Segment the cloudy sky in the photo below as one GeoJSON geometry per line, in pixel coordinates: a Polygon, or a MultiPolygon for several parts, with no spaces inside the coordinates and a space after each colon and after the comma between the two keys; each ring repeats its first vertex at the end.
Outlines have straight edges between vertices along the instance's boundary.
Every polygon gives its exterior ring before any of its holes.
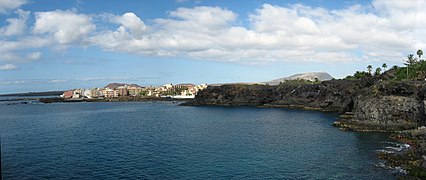
{"type": "Polygon", "coordinates": [[[327,72],[338,79],[359,70],[364,70],[368,64],[378,67],[385,62],[388,66],[401,65],[405,56],[425,47],[426,39],[425,11],[426,1],[418,0],[361,0],[357,1],[317,0],[292,1],[276,0],[136,0],[0,0],[0,94],[4,93],[69,89],[76,88],[100,87],[110,82],[120,82],[135,83],[145,86],[187,82],[198,83],[249,82],[265,81],[304,72],[327,72]]]}

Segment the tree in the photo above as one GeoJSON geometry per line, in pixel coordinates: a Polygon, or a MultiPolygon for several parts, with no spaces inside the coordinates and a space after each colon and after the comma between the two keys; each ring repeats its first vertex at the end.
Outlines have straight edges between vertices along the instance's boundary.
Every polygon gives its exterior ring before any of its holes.
{"type": "Polygon", "coordinates": [[[423,52],[420,48],[418,51],[417,49],[417,54],[419,58],[420,61],[422,54],[423,56],[423,52]]]}
{"type": "Polygon", "coordinates": [[[384,71],[386,71],[387,65],[388,64],[384,63],[382,64],[383,70],[384,71]]]}
{"type": "Polygon", "coordinates": [[[407,79],[409,76],[409,66],[414,64],[416,61],[416,57],[415,59],[414,54],[409,54],[408,56],[407,54],[407,59],[404,61],[407,62],[403,64],[407,66],[407,79]]]}
{"type": "Polygon", "coordinates": [[[363,71],[357,71],[355,72],[353,77],[356,79],[360,79],[369,75],[367,72],[363,71]]]}
{"type": "Polygon", "coordinates": [[[408,63],[408,65],[414,65],[412,64],[416,63],[417,59],[418,58],[414,57],[414,54],[410,54],[406,56],[408,57],[407,58],[406,63],[408,63]]]}
{"type": "Polygon", "coordinates": [[[397,70],[398,68],[397,64],[396,66],[395,64],[392,68],[392,69],[397,70]]]}
{"type": "Polygon", "coordinates": [[[371,76],[372,66],[371,65],[368,65],[367,68],[368,71],[371,76]]]}
{"type": "Polygon", "coordinates": [[[381,73],[381,68],[376,68],[375,75],[376,76],[380,75],[381,73]]]}

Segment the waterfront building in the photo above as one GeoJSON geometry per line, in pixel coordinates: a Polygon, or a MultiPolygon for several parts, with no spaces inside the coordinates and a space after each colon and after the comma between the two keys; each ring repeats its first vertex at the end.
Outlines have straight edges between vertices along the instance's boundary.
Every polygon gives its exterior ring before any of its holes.
{"type": "Polygon", "coordinates": [[[105,97],[110,98],[114,97],[118,97],[119,95],[119,94],[118,90],[108,89],[110,88],[105,88],[102,92],[104,96],[105,97]]]}
{"type": "Polygon", "coordinates": [[[128,91],[127,86],[121,86],[119,87],[118,88],[118,95],[121,96],[128,96],[128,91]]]}
{"type": "Polygon", "coordinates": [[[80,89],[75,89],[73,92],[72,99],[78,99],[84,96],[83,95],[84,90],[80,89]]]}
{"type": "Polygon", "coordinates": [[[141,92],[145,90],[146,89],[142,87],[130,86],[126,89],[128,90],[128,95],[133,96],[138,96],[142,93],[141,92]]]}
{"type": "Polygon", "coordinates": [[[62,96],[62,98],[69,99],[73,97],[74,91],[72,90],[68,90],[70,91],[65,91],[62,96]]]}

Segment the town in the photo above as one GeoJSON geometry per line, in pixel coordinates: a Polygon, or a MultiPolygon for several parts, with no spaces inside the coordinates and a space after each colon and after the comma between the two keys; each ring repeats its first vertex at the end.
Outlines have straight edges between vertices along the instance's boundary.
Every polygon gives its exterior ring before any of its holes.
{"type": "Polygon", "coordinates": [[[166,98],[185,99],[189,99],[194,98],[198,91],[205,89],[209,85],[205,84],[196,85],[188,83],[184,84],[179,84],[175,85],[171,84],[166,84],[162,86],[156,87],[151,86],[147,87],[143,87],[136,84],[128,84],[112,83],[102,88],[80,89],[76,89],[65,91],[61,96],[62,98],[67,99],[97,99],[108,98],[131,97],[161,97],[166,98]]]}

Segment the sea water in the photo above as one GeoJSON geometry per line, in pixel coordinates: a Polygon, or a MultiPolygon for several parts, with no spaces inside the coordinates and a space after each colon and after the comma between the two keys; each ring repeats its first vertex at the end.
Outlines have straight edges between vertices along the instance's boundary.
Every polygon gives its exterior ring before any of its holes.
{"type": "Polygon", "coordinates": [[[4,179],[116,179],[120,178],[143,179],[358,179],[393,179],[397,178],[386,169],[378,167],[377,150],[385,148],[389,134],[377,133],[359,133],[343,131],[330,125],[337,118],[337,114],[309,111],[247,107],[195,107],[183,106],[170,102],[100,102],[82,103],[69,103],[0,105],[1,154],[2,174],[4,179]]]}

